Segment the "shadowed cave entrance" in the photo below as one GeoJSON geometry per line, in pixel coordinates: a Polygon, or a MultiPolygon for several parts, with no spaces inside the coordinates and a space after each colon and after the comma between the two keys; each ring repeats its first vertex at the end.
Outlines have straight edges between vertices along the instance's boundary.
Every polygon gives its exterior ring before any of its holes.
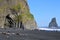
{"type": "Polygon", "coordinates": [[[17,26],[20,25],[18,28],[24,29],[24,26],[21,20],[18,25],[11,17],[10,18],[10,14],[8,14],[5,18],[5,24],[4,25],[7,29],[7,27],[10,28],[17,28],[17,26]]]}

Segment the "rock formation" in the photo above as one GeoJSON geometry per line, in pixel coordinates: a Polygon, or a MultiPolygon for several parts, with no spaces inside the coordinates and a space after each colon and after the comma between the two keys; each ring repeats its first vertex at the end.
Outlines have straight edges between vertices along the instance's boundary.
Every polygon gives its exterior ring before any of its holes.
{"type": "Polygon", "coordinates": [[[58,25],[56,21],[56,18],[52,18],[51,22],[49,24],[49,28],[58,28],[58,25]]]}
{"type": "Polygon", "coordinates": [[[30,30],[38,28],[37,27],[36,21],[35,21],[33,16],[30,12],[29,7],[27,3],[27,0],[0,0],[0,28],[9,28],[9,24],[11,27],[18,27],[19,29],[21,24],[25,27],[21,27],[22,28],[30,29],[30,30]],[[8,20],[10,19],[5,17],[8,16],[8,14],[11,20],[8,20]],[[12,20],[13,20],[13,21],[12,22],[12,20]],[[21,23],[21,22],[22,22],[23,23],[21,23]],[[12,25],[13,23],[13,26],[12,25]]]}

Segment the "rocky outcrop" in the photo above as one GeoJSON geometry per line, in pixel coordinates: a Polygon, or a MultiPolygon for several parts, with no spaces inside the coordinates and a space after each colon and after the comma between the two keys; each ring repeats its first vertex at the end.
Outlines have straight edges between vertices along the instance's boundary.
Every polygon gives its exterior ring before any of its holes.
{"type": "Polygon", "coordinates": [[[34,19],[33,15],[30,13],[30,11],[29,11],[29,6],[28,7],[27,0],[0,0],[0,28],[9,28],[9,26],[12,26],[14,28],[14,27],[17,27],[20,28],[21,22],[22,22],[22,24],[24,27],[22,27],[28,29],[32,30],[32,29],[36,29],[37,27],[36,21],[34,19]],[[9,18],[7,19],[6,16],[9,15],[9,16],[11,20],[9,20],[9,18]],[[13,24],[14,26],[11,25],[13,24]],[[12,20],[14,21],[12,22],[12,20]],[[11,23],[13,23],[11,24],[11,23]]]}
{"type": "Polygon", "coordinates": [[[58,28],[58,25],[56,21],[56,18],[52,18],[51,22],[49,24],[49,28],[58,28]]]}

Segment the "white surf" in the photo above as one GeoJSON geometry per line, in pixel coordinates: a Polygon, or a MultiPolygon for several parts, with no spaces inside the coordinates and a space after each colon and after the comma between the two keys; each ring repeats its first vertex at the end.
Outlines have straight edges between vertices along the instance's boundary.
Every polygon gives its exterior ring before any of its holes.
{"type": "Polygon", "coordinates": [[[51,31],[60,31],[60,29],[56,28],[38,28],[38,30],[42,30],[51,31]]]}

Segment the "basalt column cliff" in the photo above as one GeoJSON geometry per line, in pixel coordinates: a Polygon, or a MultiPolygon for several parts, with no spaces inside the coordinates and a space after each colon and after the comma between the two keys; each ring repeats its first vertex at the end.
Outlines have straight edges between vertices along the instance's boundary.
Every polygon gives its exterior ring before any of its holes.
{"type": "Polygon", "coordinates": [[[24,28],[22,29],[26,28],[24,29],[30,29],[30,30],[38,28],[37,27],[37,25],[32,14],[30,14],[29,7],[27,3],[27,0],[0,0],[0,28],[10,28],[8,27],[12,28],[16,27],[17,28],[24,28]]]}

